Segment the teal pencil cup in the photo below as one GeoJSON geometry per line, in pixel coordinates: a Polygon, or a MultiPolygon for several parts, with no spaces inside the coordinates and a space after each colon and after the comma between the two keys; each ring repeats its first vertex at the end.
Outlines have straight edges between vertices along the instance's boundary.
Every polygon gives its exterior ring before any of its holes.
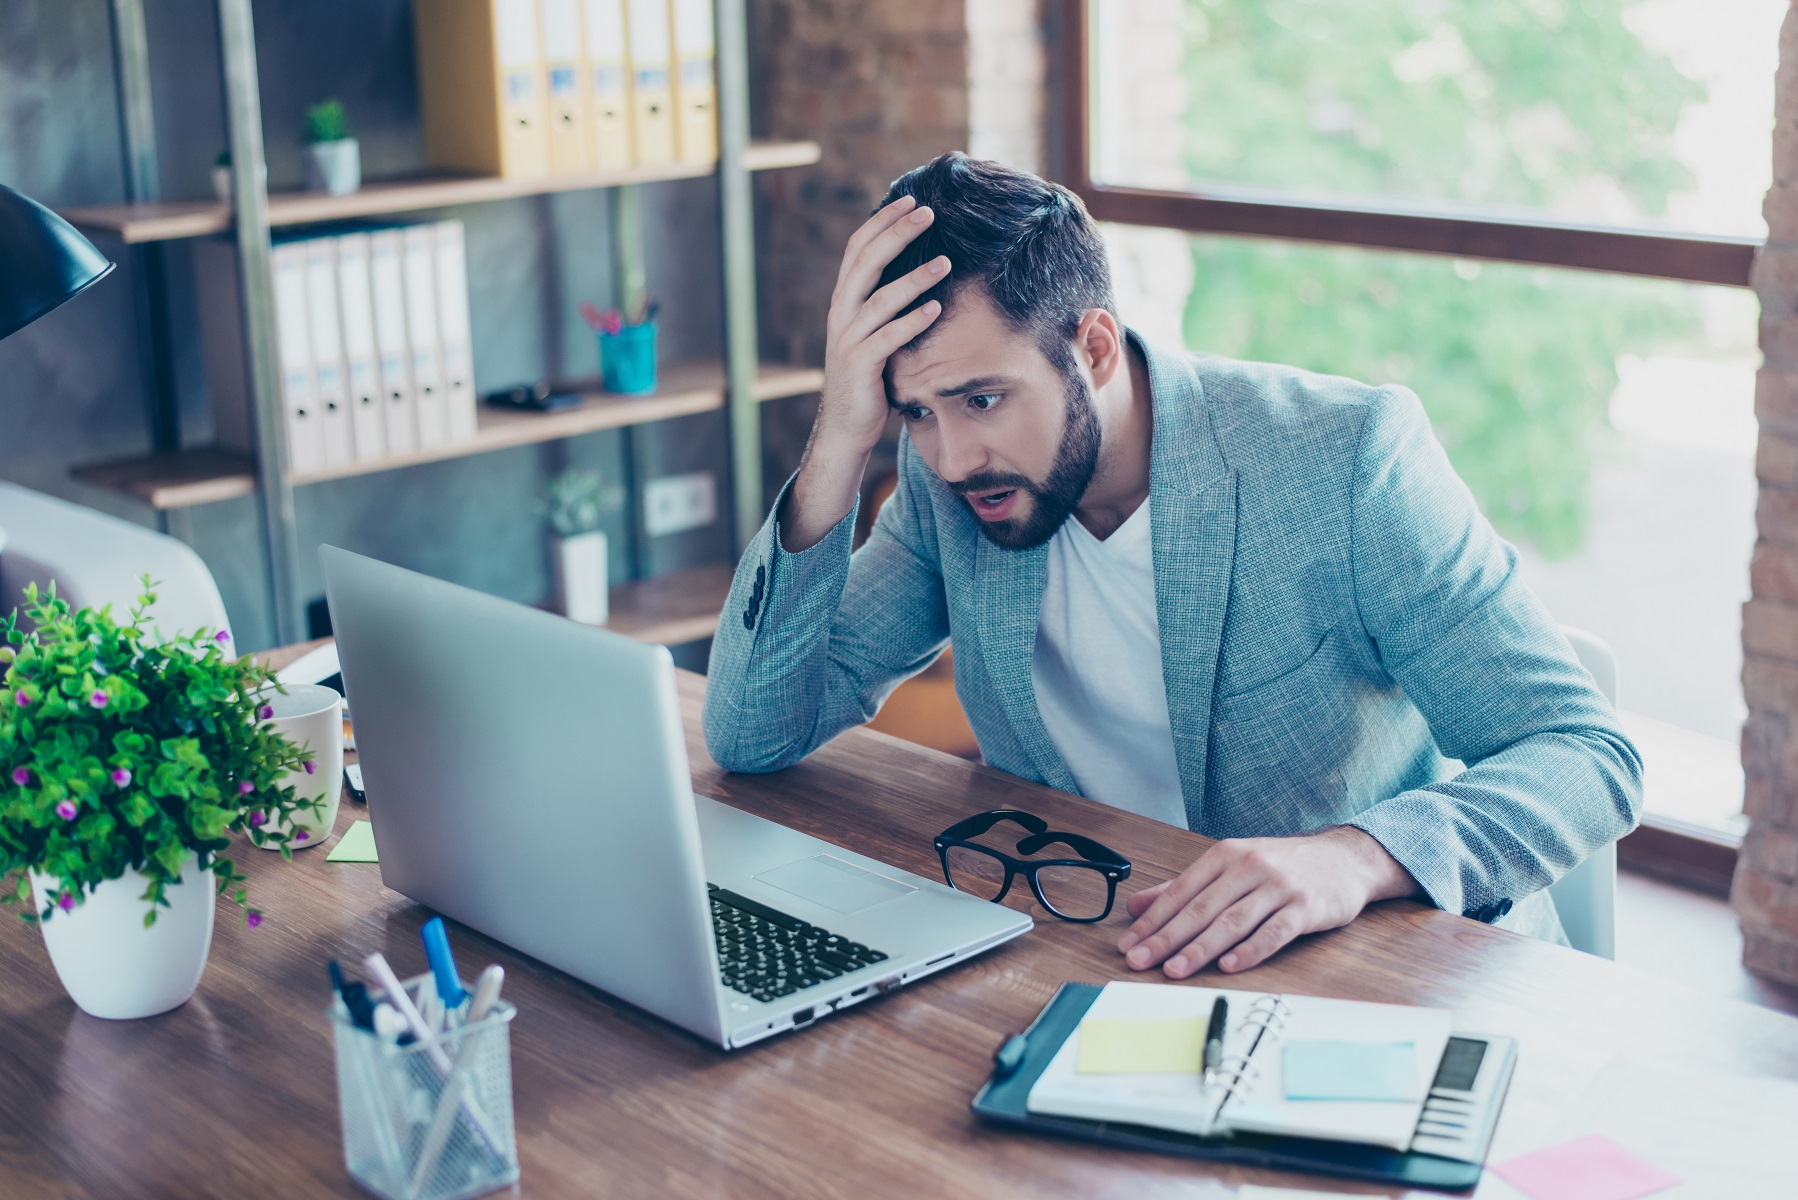
{"type": "Polygon", "coordinates": [[[624,326],[618,334],[598,333],[603,388],[608,392],[631,395],[652,393],[657,387],[656,339],[657,327],[653,321],[640,324],[624,326]]]}

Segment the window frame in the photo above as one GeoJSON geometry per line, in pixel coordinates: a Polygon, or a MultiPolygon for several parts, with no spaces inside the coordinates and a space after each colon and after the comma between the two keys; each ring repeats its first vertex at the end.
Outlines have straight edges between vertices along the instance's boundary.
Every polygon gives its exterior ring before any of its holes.
{"type": "Polygon", "coordinates": [[[1331,201],[1284,191],[1211,185],[1191,192],[1100,184],[1092,178],[1090,0],[1060,0],[1055,32],[1056,119],[1051,148],[1058,180],[1079,196],[1095,220],[1186,231],[1314,242],[1616,273],[1687,282],[1747,288],[1760,238],[1567,222],[1401,202],[1331,201]]]}
{"type": "MultiPolygon", "coordinates": [[[[1189,192],[1100,184],[1092,178],[1090,0],[1049,0],[1051,105],[1048,147],[1053,176],[1079,197],[1095,220],[1184,231],[1370,248],[1613,273],[1684,282],[1747,288],[1761,238],[1577,223],[1404,203],[1335,202],[1285,191],[1212,185],[1189,192]]],[[[1713,892],[1726,892],[1740,847],[1740,838],[1690,826],[1674,818],[1644,813],[1640,828],[1620,841],[1620,859],[1627,867],[1713,892]]]]}

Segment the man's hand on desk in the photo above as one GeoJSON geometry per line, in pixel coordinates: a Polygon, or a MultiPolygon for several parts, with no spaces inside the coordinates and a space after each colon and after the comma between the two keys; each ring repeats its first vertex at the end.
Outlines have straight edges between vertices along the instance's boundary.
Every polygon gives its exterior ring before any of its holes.
{"type": "Polygon", "coordinates": [[[1257,965],[1300,935],[1344,926],[1372,901],[1416,895],[1417,882],[1374,838],[1356,827],[1343,826],[1299,837],[1231,839],[1217,842],[1176,879],[1134,893],[1125,902],[1133,921],[1118,944],[1130,966],[1141,971],[1162,963],[1168,978],[1187,978],[1215,959],[1223,972],[1241,971],[1257,965]]]}

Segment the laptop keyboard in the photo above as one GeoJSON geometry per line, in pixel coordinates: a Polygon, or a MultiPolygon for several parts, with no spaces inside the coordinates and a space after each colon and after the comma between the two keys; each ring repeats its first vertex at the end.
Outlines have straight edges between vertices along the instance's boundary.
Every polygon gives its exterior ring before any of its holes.
{"type": "Polygon", "coordinates": [[[888,955],[772,908],[708,883],[715,937],[725,986],[761,1001],[771,1001],[886,959],[888,955]]]}

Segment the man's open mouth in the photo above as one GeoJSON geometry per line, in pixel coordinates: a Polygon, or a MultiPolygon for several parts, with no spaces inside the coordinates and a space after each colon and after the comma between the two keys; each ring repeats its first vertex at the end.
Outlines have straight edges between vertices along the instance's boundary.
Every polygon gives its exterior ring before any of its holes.
{"type": "Polygon", "coordinates": [[[981,495],[974,498],[974,503],[979,506],[996,509],[1002,505],[1015,493],[1015,488],[981,495]]]}

